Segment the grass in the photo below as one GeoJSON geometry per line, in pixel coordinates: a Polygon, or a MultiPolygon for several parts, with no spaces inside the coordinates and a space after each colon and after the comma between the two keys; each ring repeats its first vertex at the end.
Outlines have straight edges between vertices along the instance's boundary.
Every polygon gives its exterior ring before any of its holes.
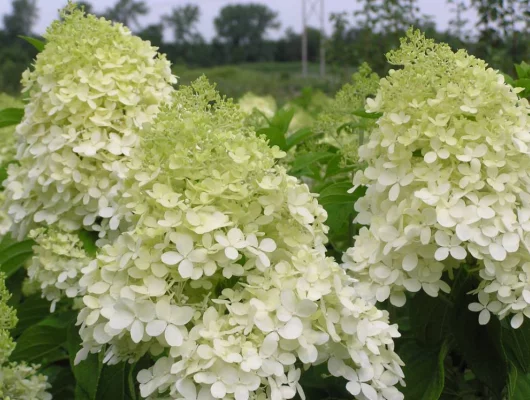
{"type": "Polygon", "coordinates": [[[318,64],[309,64],[309,77],[302,77],[300,63],[290,62],[288,63],[258,63],[231,65],[206,68],[189,69],[183,66],[175,65],[173,71],[179,78],[179,84],[188,84],[202,75],[206,75],[211,82],[215,82],[220,92],[228,97],[237,98],[241,97],[244,93],[251,92],[258,95],[272,95],[280,104],[299,95],[304,87],[311,87],[330,94],[335,93],[342,85],[343,79],[333,75],[321,79],[318,74],[319,68],[318,64]]]}

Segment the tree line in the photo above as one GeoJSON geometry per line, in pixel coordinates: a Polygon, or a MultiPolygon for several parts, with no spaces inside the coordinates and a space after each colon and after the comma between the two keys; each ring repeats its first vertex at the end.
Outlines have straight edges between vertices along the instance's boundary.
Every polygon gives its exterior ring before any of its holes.
{"type": "MultiPolygon", "coordinates": [[[[495,67],[510,72],[513,63],[530,59],[530,0],[446,0],[453,18],[445,31],[438,30],[431,16],[421,14],[418,5],[418,0],[357,0],[359,11],[330,14],[332,29],[326,41],[327,62],[337,69],[356,66],[363,62],[369,63],[377,72],[384,73],[386,66],[384,52],[398,45],[399,39],[410,25],[421,28],[429,36],[448,43],[457,48],[467,48],[470,52],[487,60],[495,67]],[[474,12],[478,17],[473,23],[465,19],[466,11],[474,12]]],[[[214,19],[215,35],[212,40],[206,40],[199,30],[201,10],[198,4],[187,4],[174,7],[158,21],[144,25],[141,20],[150,13],[148,2],[141,0],[117,0],[115,4],[104,10],[95,10],[91,3],[86,1],[77,2],[87,11],[127,25],[138,35],[158,47],[173,63],[196,67],[256,62],[280,62],[299,61],[301,57],[301,34],[288,27],[278,39],[272,41],[268,35],[282,28],[276,11],[264,4],[254,3],[224,5],[214,19]],[[168,29],[171,33],[171,39],[166,41],[164,33],[168,29]]],[[[0,91],[15,93],[19,90],[19,78],[22,71],[28,66],[35,55],[34,49],[17,37],[35,35],[33,30],[39,15],[37,0],[12,0],[10,12],[3,16],[3,23],[0,32],[0,91]]],[[[320,43],[320,33],[318,29],[308,28],[308,61],[317,61],[320,43]]]]}

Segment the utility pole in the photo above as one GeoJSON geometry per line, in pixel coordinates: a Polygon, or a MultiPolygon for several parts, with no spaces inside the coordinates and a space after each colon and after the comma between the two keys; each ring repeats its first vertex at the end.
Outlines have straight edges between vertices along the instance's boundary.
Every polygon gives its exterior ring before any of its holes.
{"type": "Polygon", "coordinates": [[[314,14],[320,21],[320,76],[325,77],[325,15],[324,0],[302,0],[302,47],[301,51],[302,55],[302,75],[307,78],[308,72],[308,22],[314,14]]]}

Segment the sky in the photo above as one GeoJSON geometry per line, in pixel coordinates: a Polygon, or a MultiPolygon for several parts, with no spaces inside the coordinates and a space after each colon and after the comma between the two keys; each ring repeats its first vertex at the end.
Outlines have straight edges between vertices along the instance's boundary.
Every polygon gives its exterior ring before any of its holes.
{"type": "MultiPolygon", "coordinates": [[[[215,34],[213,20],[221,8],[227,4],[256,2],[268,5],[272,9],[278,12],[281,25],[280,30],[271,34],[272,39],[282,35],[288,27],[292,27],[297,33],[301,31],[302,23],[301,0],[145,0],[150,8],[150,14],[139,21],[144,25],[157,22],[163,14],[168,14],[173,7],[190,3],[199,5],[201,10],[201,19],[199,25],[199,30],[206,39],[211,39],[215,34]]],[[[422,14],[432,15],[439,29],[446,29],[451,16],[446,0],[418,0],[422,14]]],[[[57,17],[57,11],[66,4],[67,0],[37,0],[39,11],[39,19],[34,31],[42,34],[52,20],[57,17]]],[[[324,0],[325,4],[326,22],[330,13],[345,11],[351,12],[357,10],[357,0],[324,0]]],[[[89,0],[96,12],[101,12],[118,0],[89,0]]],[[[11,12],[11,0],[0,0],[0,15],[11,12]]],[[[314,14],[307,24],[318,27],[319,21],[314,14]]],[[[328,35],[331,30],[331,24],[327,22],[325,28],[328,35]]],[[[305,0],[309,3],[316,0],[305,0]]]]}

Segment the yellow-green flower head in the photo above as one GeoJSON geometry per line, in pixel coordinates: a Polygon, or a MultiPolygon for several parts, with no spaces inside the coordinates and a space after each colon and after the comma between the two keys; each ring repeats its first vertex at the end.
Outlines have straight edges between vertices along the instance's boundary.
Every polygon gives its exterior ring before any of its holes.
{"type": "Polygon", "coordinates": [[[84,268],[80,284],[87,292],[83,299],[85,306],[78,318],[83,345],[76,361],[106,346],[106,363],[137,359],[148,351],[160,356],[154,366],[138,374],[142,396],[151,398],[258,399],[290,399],[302,391],[298,383],[302,371],[297,362],[310,365],[327,361],[331,375],[346,377],[348,390],[359,398],[398,400],[404,398],[395,387],[402,377],[399,357],[393,352],[393,337],[398,336],[397,327],[388,323],[388,315],[357,296],[345,271],[325,255],[326,214],[306,185],[300,183],[274,161],[283,154],[244,125],[245,115],[235,104],[221,98],[205,79],[177,91],[172,104],[161,112],[152,127],[141,133],[141,144],[134,152],[130,165],[133,177],[123,198],[138,220],[137,227],[102,249],[97,258],[84,268]]]}
{"type": "Polygon", "coordinates": [[[160,104],[169,100],[175,78],[171,73],[169,62],[148,43],[135,36],[124,26],[84,13],[70,5],[62,14],[62,20],[54,22],[44,35],[47,42],[43,51],[37,56],[33,69],[26,71],[23,76],[24,91],[29,91],[29,100],[23,121],[17,128],[20,142],[17,153],[18,165],[10,165],[6,187],[8,211],[14,222],[13,230],[21,236],[37,224],[59,224],[61,229],[72,230],[82,227],[99,231],[110,225],[110,229],[117,229],[122,218],[117,209],[116,201],[123,189],[121,182],[127,170],[123,160],[129,156],[137,141],[137,130],[154,119],[159,110],[160,104]]]}
{"type": "Polygon", "coordinates": [[[358,150],[360,139],[364,137],[364,132],[373,128],[373,124],[372,120],[366,119],[362,119],[353,115],[353,111],[363,109],[367,97],[375,94],[379,85],[379,78],[377,74],[372,71],[368,64],[363,63],[352,77],[352,82],[344,85],[332,101],[325,103],[323,110],[318,116],[314,124],[314,130],[324,133],[320,141],[338,147],[341,153],[346,160],[354,163],[358,161],[358,150]]]}
{"type": "Polygon", "coordinates": [[[371,225],[361,230],[355,244],[344,257],[345,266],[354,272],[360,281],[356,288],[373,300],[383,301],[389,297],[394,305],[404,305],[406,291],[416,292],[422,290],[432,296],[437,296],[439,290],[450,291],[450,286],[440,279],[445,270],[458,267],[463,262],[476,263],[480,269],[479,302],[470,307],[481,312],[480,323],[487,323],[491,312],[502,317],[513,313],[512,326],[517,327],[523,322],[523,314],[530,315],[530,288],[527,277],[530,271],[530,122],[528,101],[517,96],[518,91],[504,82],[503,76],[463,50],[454,53],[446,44],[437,44],[411,29],[398,50],[389,53],[388,58],[392,64],[403,65],[402,69],[390,71],[389,76],[381,80],[379,90],[375,98],[367,100],[366,111],[383,113],[368,141],[359,151],[360,158],[368,163],[368,167],[354,177],[354,185],[368,185],[367,195],[356,203],[357,223],[371,225]]]}
{"type": "Polygon", "coordinates": [[[30,231],[29,235],[36,243],[33,247],[33,256],[28,266],[29,283],[38,285],[44,298],[52,302],[51,307],[52,311],[59,300],[63,297],[74,298],[85,294],[85,288],[79,287],[79,280],[82,275],[80,271],[91,259],[86,253],[78,235],[62,231],[55,226],[50,228],[40,228],[30,231]]]}
{"type": "Polygon", "coordinates": [[[276,100],[271,96],[258,96],[250,92],[243,95],[238,101],[240,108],[244,113],[248,114],[252,114],[256,110],[262,114],[269,119],[273,117],[277,110],[276,100]]]}
{"type": "MultiPolygon", "coordinates": [[[[7,126],[9,127],[0,128],[0,167],[5,166],[6,164],[14,159],[16,152],[16,141],[15,130],[13,126],[7,126]]],[[[22,107],[22,102],[4,93],[0,93],[0,110],[7,108],[17,108],[22,107]]],[[[1,236],[1,229],[0,234],[1,236]]]]}
{"type": "Polygon", "coordinates": [[[47,381],[47,376],[37,374],[38,366],[29,366],[24,363],[9,363],[8,359],[15,346],[9,332],[10,329],[14,328],[17,322],[16,314],[14,309],[7,305],[10,295],[5,285],[5,275],[0,272],[0,398],[4,400],[49,400],[53,397],[46,391],[50,386],[47,381]]]}
{"type": "Polygon", "coordinates": [[[6,362],[14,348],[14,344],[11,337],[10,338],[9,330],[15,327],[17,320],[16,314],[13,308],[8,305],[7,303],[11,296],[6,287],[5,282],[5,275],[0,272],[0,365],[6,362]]]}

